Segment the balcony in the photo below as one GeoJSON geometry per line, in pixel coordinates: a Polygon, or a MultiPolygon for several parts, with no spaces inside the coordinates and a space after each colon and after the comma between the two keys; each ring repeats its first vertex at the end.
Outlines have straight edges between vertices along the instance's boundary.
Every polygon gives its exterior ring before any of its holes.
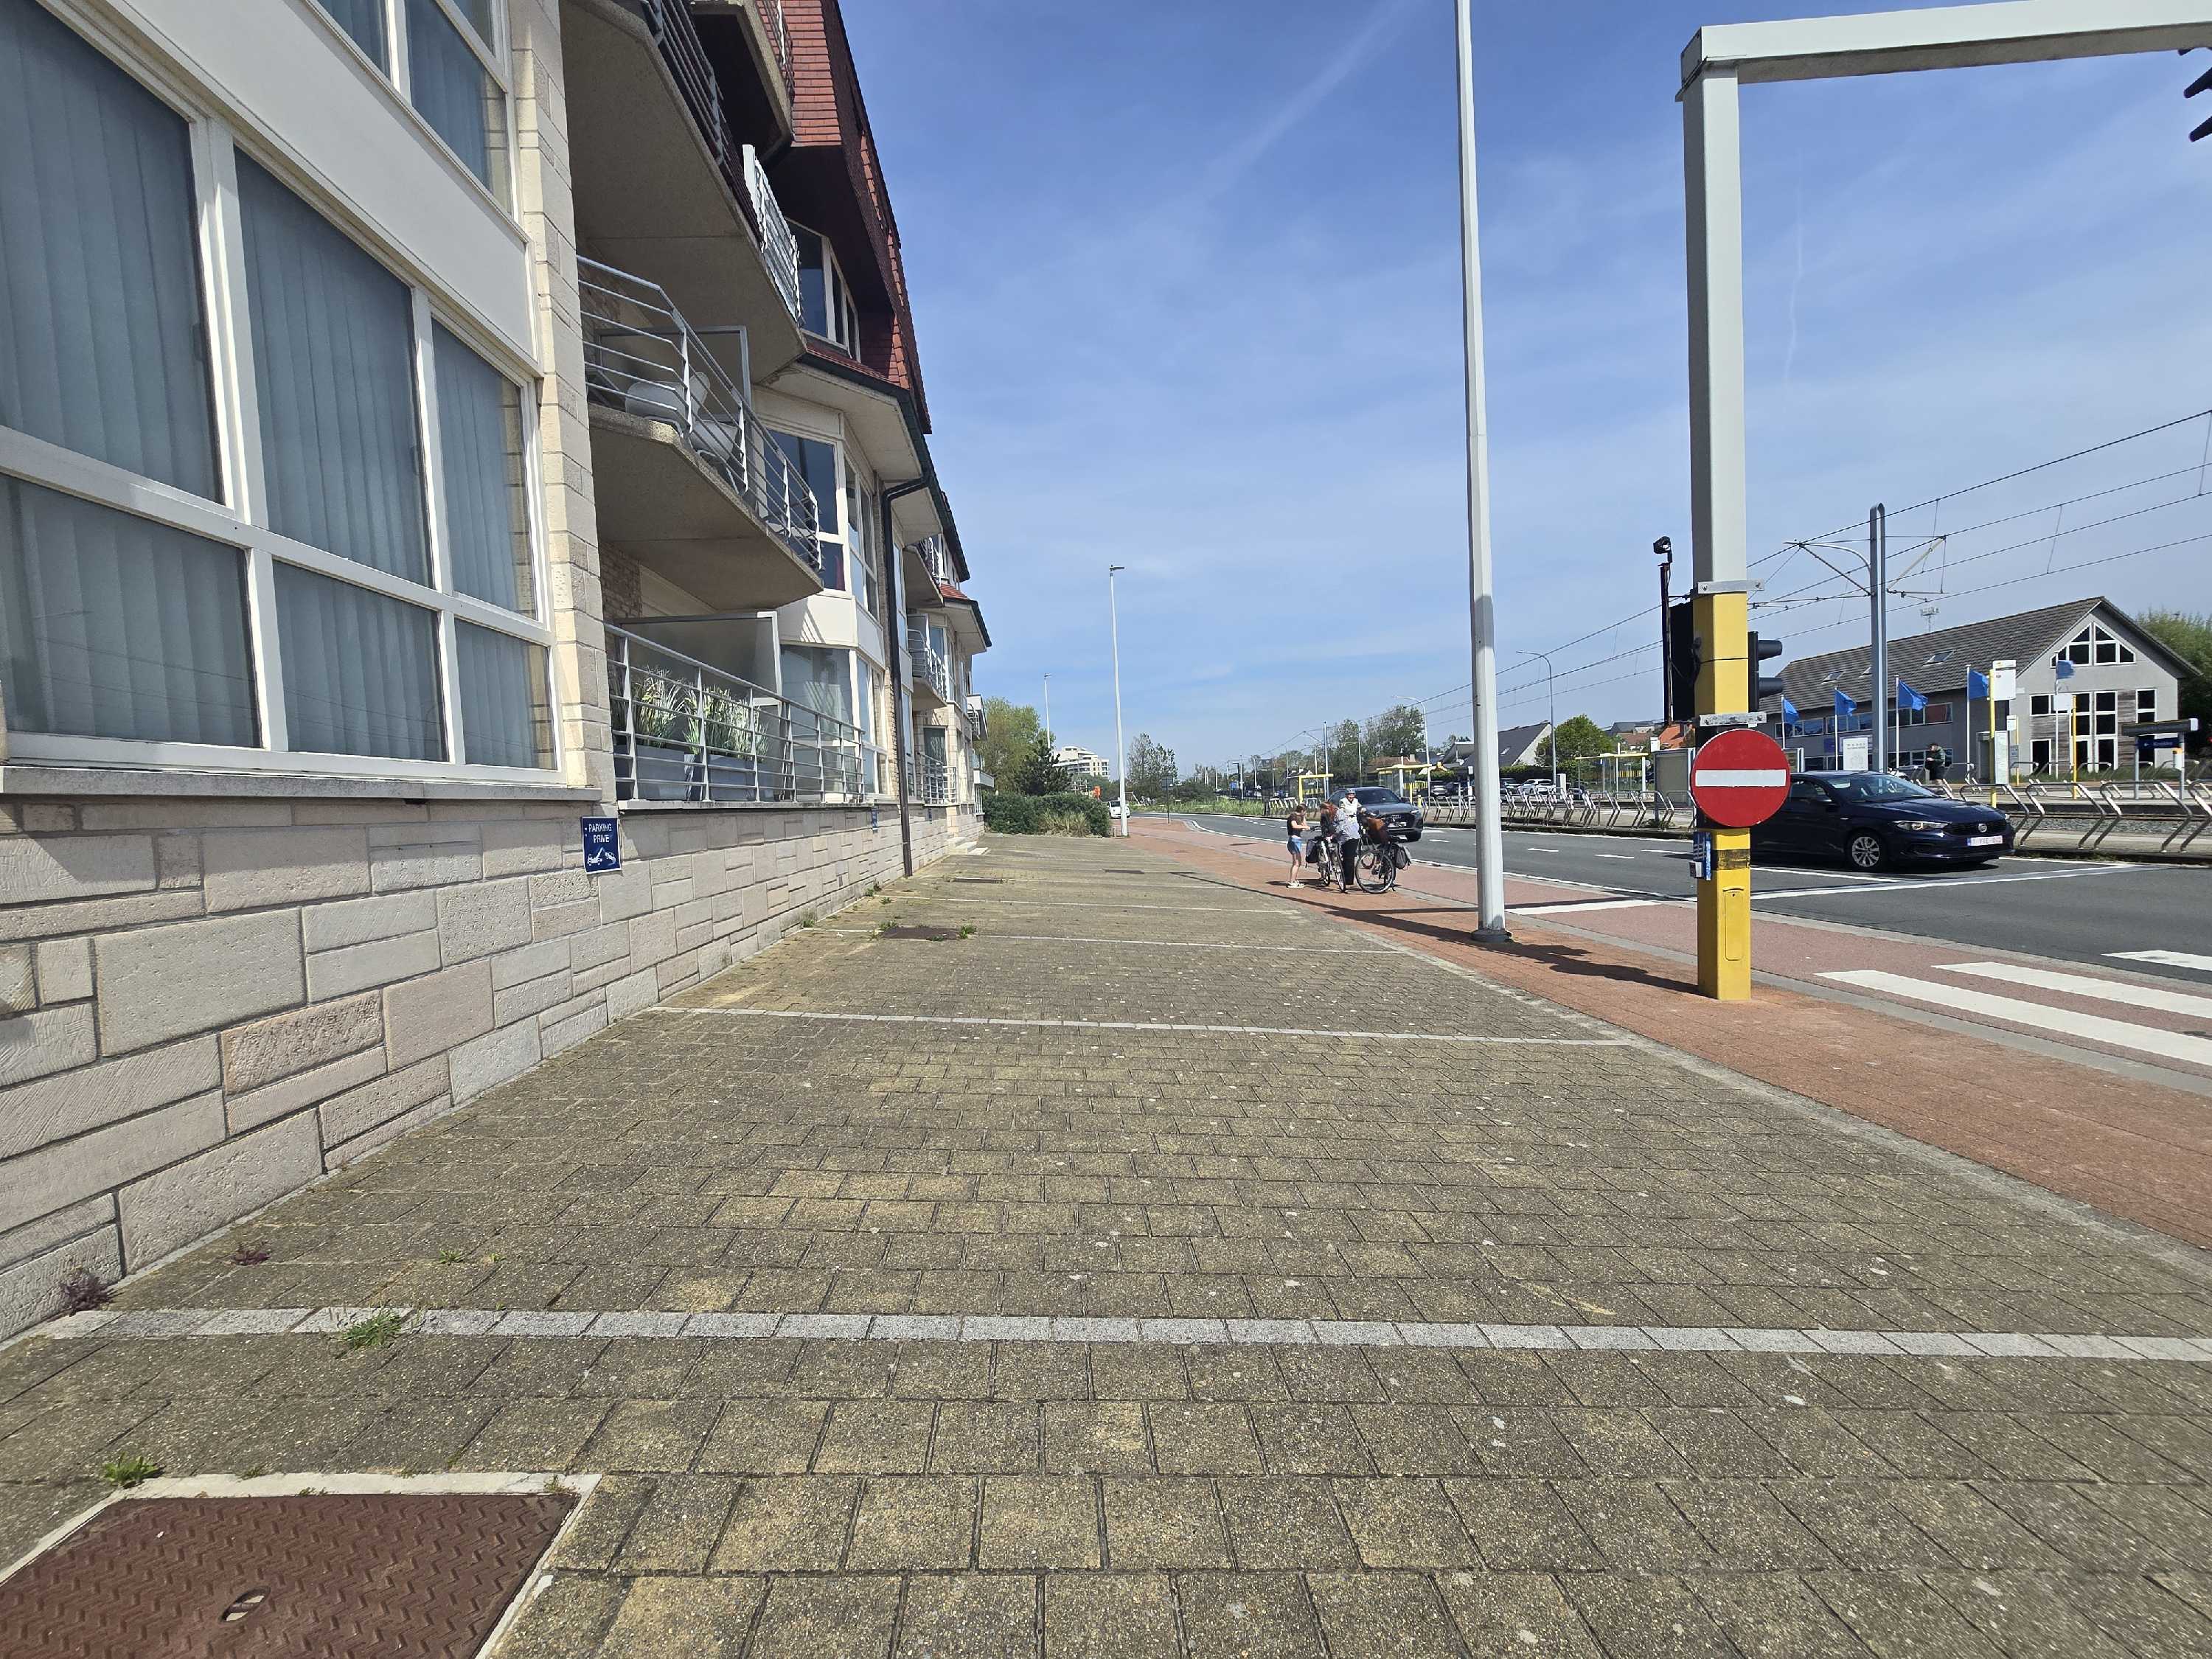
{"type": "Polygon", "coordinates": [[[908,653],[911,662],[911,682],[921,701],[937,708],[949,705],[952,700],[950,665],[944,653],[932,644],[926,629],[917,626],[908,627],[908,653]]]}
{"type": "Polygon", "coordinates": [[[980,744],[988,735],[985,700],[980,696],[970,692],[964,700],[964,710],[970,742],[980,744]]]}
{"type": "Polygon", "coordinates": [[[856,727],[793,702],[728,672],[619,628],[608,626],[606,635],[617,795],[621,801],[699,805],[859,800],[883,792],[888,761],[856,727]]]}
{"type": "Polygon", "coordinates": [[[580,242],[596,255],[632,270],[652,272],[683,308],[701,318],[732,317],[748,327],[753,374],[764,379],[800,355],[796,246],[756,156],[734,137],[720,85],[684,0],[562,0],[562,21],[575,218],[580,242]]]}
{"type": "Polygon", "coordinates": [[[942,534],[933,534],[905,547],[909,605],[934,605],[940,602],[939,589],[955,584],[957,576],[947,540],[942,534]]]}
{"type": "Polygon", "coordinates": [[[658,284],[580,257],[578,265],[599,536],[716,611],[765,610],[823,591],[816,503],[805,483],[753,412],[744,392],[658,284]]]}

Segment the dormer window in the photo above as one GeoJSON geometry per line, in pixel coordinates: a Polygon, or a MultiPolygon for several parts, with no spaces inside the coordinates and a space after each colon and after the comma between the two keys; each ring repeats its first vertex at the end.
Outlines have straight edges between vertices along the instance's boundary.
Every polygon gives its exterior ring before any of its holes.
{"type": "Polygon", "coordinates": [[[860,354],[857,312],[834,251],[819,234],[795,224],[792,228],[798,248],[802,329],[828,341],[857,358],[860,354]]]}

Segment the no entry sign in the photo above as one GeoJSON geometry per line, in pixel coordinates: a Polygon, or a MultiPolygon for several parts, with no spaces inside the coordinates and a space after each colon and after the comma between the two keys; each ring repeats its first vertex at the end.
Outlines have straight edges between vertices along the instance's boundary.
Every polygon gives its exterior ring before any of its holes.
{"type": "Polygon", "coordinates": [[[1715,823],[1729,828],[1747,828],[1763,822],[1778,811],[1788,793],[1789,764],[1784,750],[1771,738],[1749,728],[1723,732],[1702,745],[1694,756],[1690,782],[1691,793],[1698,808],[1715,823]]]}

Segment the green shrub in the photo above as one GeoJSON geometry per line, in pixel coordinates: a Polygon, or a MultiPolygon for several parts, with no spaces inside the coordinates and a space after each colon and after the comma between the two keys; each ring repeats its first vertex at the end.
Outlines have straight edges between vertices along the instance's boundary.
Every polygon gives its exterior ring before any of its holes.
{"type": "Polygon", "coordinates": [[[994,791],[982,796],[981,811],[986,829],[1005,834],[1085,834],[1103,836],[1111,834],[1111,817],[1103,803],[1086,794],[1069,793],[1035,797],[994,791]]]}

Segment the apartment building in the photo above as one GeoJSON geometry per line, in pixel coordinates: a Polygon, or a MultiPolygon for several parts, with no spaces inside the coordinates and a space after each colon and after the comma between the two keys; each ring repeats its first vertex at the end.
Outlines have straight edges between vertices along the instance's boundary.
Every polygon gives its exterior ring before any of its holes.
{"type": "Polygon", "coordinates": [[[1072,781],[1079,779],[1105,780],[1111,776],[1111,763],[1104,757],[1076,745],[1064,744],[1055,748],[1051,754],[1054,761],[1072,781]]]}
{"type": "Polygon", "coordinates": [[[836,0],[0,0],[0,1335],[46,1315],[65,1272],[137,1270],[713,972],[972,832],[971,664],[990,641],[936,468],[895,221],[836,0]],[[620,866],[586,868],[584,819],[616,820],[620,866]]]}
{"type": "MultiPolygon", "coordinates": [[[[2183,663],[2127,614],[2100,596],[1893,640],[1887,650],[1887,671],[1911,695],[1901,696],[1893,684],[1881,701],[1892,732],[1893,764],[1918,771],[1932,746],[1944,750],[1952,778],[1992,777],[1991,734],[2002,734],[2006,769],[2015,777],[2063,778],[2076,772],[2124,770],[2135,765],[2135,744],[2126,728],[2177,717],[2183,663]],[[1997,662],[2014,663],[2016,696],[1991,704],[1982,682],[1997,662]]],[[[1797,718],[1783,726],[1779,698],[1766,705],[1786,747],[1802,752],[1807,770],[1839,770],[1850,738],[1872,732],[1877,702],[1870,676],[1871,647],[1863,645],[1792,661],[1781,676],[1797,718]],[[1838,691],[1854,706],[1844,713],[1836,702],[1838,691]]]]}

